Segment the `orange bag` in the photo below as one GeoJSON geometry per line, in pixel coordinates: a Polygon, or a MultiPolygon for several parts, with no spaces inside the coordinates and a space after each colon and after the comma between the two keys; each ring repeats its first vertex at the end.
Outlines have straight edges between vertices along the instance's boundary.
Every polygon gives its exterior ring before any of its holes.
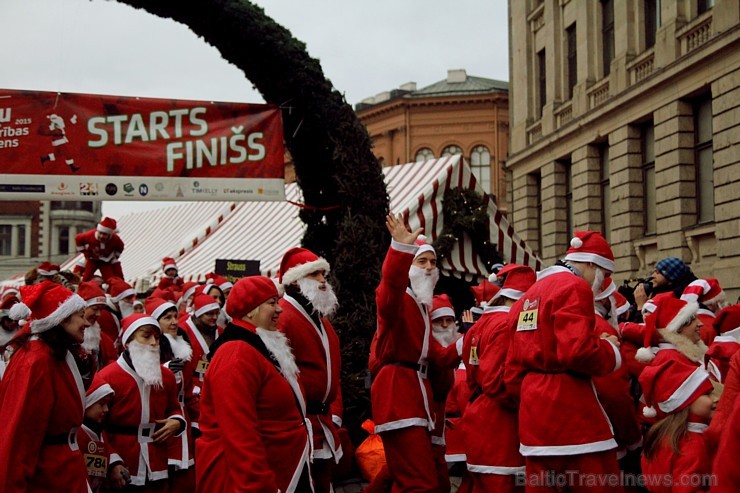
{"type": "Polygon", "coordinates": [[[355,457],[357,463],[363,478],[370,483],[386,464],[386,461],[383,444],[380,436],[374,433],[375,425],[373,421],[368,419],[361,424],[362,428],[370,434],[355,450],[355,457]]]}

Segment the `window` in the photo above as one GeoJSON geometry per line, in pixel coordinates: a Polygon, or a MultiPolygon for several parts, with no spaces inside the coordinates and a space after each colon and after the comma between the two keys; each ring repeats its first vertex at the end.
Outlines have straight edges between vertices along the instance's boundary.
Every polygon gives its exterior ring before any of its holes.
{"type": "Polygon", "coordinates": [[[609,242],[611,238],[611,224],[610,207],[611,203],[610,184],[609,148],[607,143],[599,147],[600,173],[601,207],[601,232],[609,242]]]}
{"type": "Polygon", "coordinates": [[[94,203],[89,201],[52,201],[50,205],[51,210],[75,210],[82,211],[93,212],[94,207],[94,203]]]}
{"type": "Polygon", "coordinates": [[[644,231],[645,235],[651,235],[656,233],[657,222],[656,213],[656,196],[655,173],[654,136],[654,129],[652,121],[641,127],[643,183],[643,191],[644,231]]]}
{"type": "Polygon", "coordinates": [[[70,235],[68,226],[60,226],[58,229],[58,254],[63,255],[69,254],[69,239],[70,235]]]}
{"type": "Polygon", "coordinates": [[[537,53],[537,66],[538,88],[538,103],[537,114],[538,118],[541,118],[546,101],[546,62],[545,51],[544,49],[537,53]]]}
{"type": "Polygon", "coordinates": [[[462,154],[462,149],[458,146],[454,145],[450,145],[450,146],[445,147],[442,152],[441,156],[444,157],[455,155],[462,154]]]}
{"type": "Polygon", "coordinates": [[[12,252],[11,246],[12,238],[12,225],[0,225],[0,256],[10,256],[12,252]]]}
{"type": "Polygon", "coordinates": [[[602,48],[603,72],[604,78],[610,74],[610,65],[615,56],[614,37],[614,0],[601,0],[602,14],[602,48]]]}
{"type": "Polygon", "coordinates": [[[713,8],[715,3],[715,0],[698,0],[698,14],[702,14],[713,8]]]}
{"type": "Polygon", "coordinates": [[[418,162],[424,162],[429,160],[434,159],[434,154],[431,149],[427,148],[423,148],[419,150],[418,150],[415,157],[415,161],[418,162]]]}
{"type": "Polygon", "coordinates": [[[471,167],[473,174],[478,182],[487,194],[491,194],[491,156],[487,147],[481,145],[473,148],[471,154],[471,167]]]}
{"type": "Polygon", "coordinates": [[[645,31],[645,49],[649,49],[655,45],[657,26],[658,28],[660,17],[660,0],[644,0],[643,6],[644,8],[644,15],[645,21],[644,25],[645,31]]]}
{"type": "Polygon", "coordinates": [[[577,50],[576,25],[574,22],[570,27],[566,29],[567,71],[567,77],[568,99],[572,99],[574,87],[577,81],[577,50]]]}
{"type": "Polygon", "coordinates": [[[21,224],[17,226],[18,230],[18,237],[17,256],[22,256],[20,257],[26,256],[26,226],[21,224]]]}
{"type": "Polygon", "coordinates": [[[697,202],[697,223],[704,223],[714,221],[713,151],[711,94],[696,101],[694,107],[695,151],[697,202]]]}

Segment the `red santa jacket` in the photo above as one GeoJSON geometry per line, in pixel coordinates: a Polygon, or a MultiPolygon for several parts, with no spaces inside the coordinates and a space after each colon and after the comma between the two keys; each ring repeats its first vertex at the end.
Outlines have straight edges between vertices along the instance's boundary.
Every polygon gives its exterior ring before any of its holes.
{"type": "Polygon", "coordinates": [[[664,440],[660,445],[654,456],[648,461],[643,454],[641,462],[643,476],[647,490],[653,493],[690,493],[707,491],[712,483],[711,474],[711,463],[707,455],[702,434],[707,425],[688,422],[689,430],[678,443],[679,453],[674,452],[668,440],[664,440]]]}
{"type": "Polygon", "coordinates": [[[454,383],[446,401],[445,414],[444,440],[446,445],[445,458],[446,462],[464,462],[466,459],[466,452],[465,437],[463,433],[463,418],[472,393],[468,387],[466,370],[465,365],[461,362],[454,374],[454,383]]]}
{"type": "Polygon", "coordinates": [[[393,241],[383,264],[381,282],[376,290],[377,328],[371,348],[370,363],[371,371],[377,372],[371,388],[372,410],[376,433],[413,426],[423,426],[431,430],[435,427],[431,406],[432,390],[427,374],[429,365],[433,364],[440,368],[455,368],[459,362],[458,351],[462,349],[455,344],[443,349],[432,337],[429,309],[417,300],[412,290],[408,286],[408,273],[418,246],[403,244],[393,241]]]}
{"type": "Polygon", "coordinates": [[[480,395],[482,391],[480,385],[480,377],[478,376],[480,360],[479,354],[480,332],[480,328],[483,323],[485,318],[489,318],[491,313],[490,309],[487,316],[485,309],[483,314],[474,325],[470,327],[463,337],[462,361],[466,368],[466,380],[470,390],[473,399],[480,395]]]}
{"type": "MultiPolygon", "coordinates": [[[[724,335],[717,336],[709,347],[705,356],[707,364],[707,370],[714,374],[718,382],[724,382],[729,371],[730,366],[730,362],[735,353],[740,349],[740,342],[732,335],[724,335]]],[[[740,329],[736,329],[731,332],[737,330],[740,334],[740,329]]]]}
{"type": "Polygon", "coordinates": [[[121,326],[118,318],[107,308],[102,308],[97,323],[100,325],[102,333],[106,334],[114,343],[115,348],[118,354],[118,347],[117,342],[120,335],[121,326]]]}
{"type": "Polygon", "coordinates": [[[479,363],[476,383],[481,389],[482,394],[468,406],[463,419],[464,424],[468,471],[483,474],[511,475],[524,472],[524,460],[519,451],[519,443],[517,410],[507,392],[504,381],[504,367],[511,340],[511,336],[508,319],[510,310],[507,306],[486,307],[483,315],[478,322],[480,338],[478,344],[478,353],[479,363]]]}
{"type": "Polygon", "coordinates": [[[99,493],[107,478],[109,465],[121,459],[117,455],[114,455],[114,460],[111,460],[110,453],[104,439],[103,433],[99,434],[83,424],[78,431],[77,436],[78,445],[83,454],[84,459],[87,467],[88,481],[93,493],[99,493]]]}
{"type": "Polygon", "coordinates": [[[98,374],[101,379],[112,387],[115,393],[112,398],[105,429],[111,449],[119,455],[130,472],[132,485],[144,485],[147,479],[151,481],[168,478],[168,442],[154,444],[150,437],[154,431],[155,421],[170,418],[179,419],[182,423],[182,432],[185,428],[185,420],[178,404],[176,379],[169,369],[162,367],[163,386],[159,388],[146,385],[122,354],[116,362],[102,369],[98,374]]]}
{"type": "Polygon", "coordinates": [[[88,491],[87,472],[84,460],[75,438],[78,428],[82,423],[85,406],[85,392],[79,372],[72,356],[68,352],[65,360],[55,359],[48,344],[38,340],[30,340],[12,355],[0,387],[0,491],[13,492],[23,491],[44,492],[57,492],[63,484],[64,491],[84,493],[88,491]]]}
{"type": "Polygon", "coordinates": [[[519,424],[521,455],[561,456],[603,451],[616,448],[616,444],[610,424],[597,398],[591,377],[605,375],[621,367],[621,356],[618,348],[606,339],[600,339],[594,331],[595,321],[592,292],[588,283],[564,267],[554,266],[539,273],[537,281],[511,309],[509,320],[510,330],[514,332],[505,369],[506,386],[520,391],[519,424]]]}
{"type": "Polygon", "coordinates": [[[224,331],[224,342],[216,349],[206,375],[201,398],[200,428],[203,435],[196,442],[196,474],[198,491],[209,492],[234,491],[253,492],[280,491],[289,493],[295,490],[304,467],[308,467],[309,453],[309,436],[304,420],[305,401],[296,379],[289,380],[282,375],[268,351],[255,332],[255,327],[243,321],[233,321],[224,331]]]}
{"type": "Polygon", "coordinates": [[[740,415],[737,416],[737,422],[733,424],[729,424],[733,411],[740,400],[737,398],[740,393],[740,350],[734,354],[730,361],[730,366],[724,381],[724,389],[709,427],[705,434],[705,440],[707,444],[707,448],[710,458],[714,459],[721,438],[726,430],[732,426],[736,427],[735,432],[740,430],[740,415]]]}
{"type": "MultiPolygon", "coordinates": [[[[712,493],[736,493],[740,484],[740,470],[737,466],[737,457],[740,457],[740,400],[735,399],[737,390],[736,374],[729,376],[734,382],[733,394],[730,401],[726,401],[725,413],[721,427],[722,432],[716,456],[713,461],[712,472],[715,476],[715,486],[711,489],[712,493]]],[[[720,411],[719,405],[709,429],[714,427],[717,415],[720,411]]],[[[734,368],[738,368],[734,364],[738,362],[739,351],[732,360],[734,368]]],[[[723,393],[720,405],[727,395],[723,393]]],[[[725,393],[728,387],[725,386],[725,393]]]]}
{"type": "Polygon", "coordinates": [[[341,398],[340,383],[341,361],[339,339],[329,321],[324,317],[319,319],[319,326],[296,298],[286,294],[279,302],[283,310],[278,320],[278,329],[286,334],[290,342],[297,365],[300,371],[300,378],[306,400],[307,414],[312,423],[314,444],[314,458],[326,459],[333,458],[338,463],[343,454],[335,419],[341,423],[341,415],[333,419],[331,406],[334,401],[341,398]],[[330,449],[330,453],[322,452],[324,440],[330,449]]]}
{"type": "Polygon", "coordinates": [[[113,234],[111,238],[103,242],[96,238],[96,230],[94,229],[76,235],[75,239],[77,251],[82,252],[88,261],[98,261],[106,263],[118,263],[120,256],[124,249],[124,243],[117,234],[113,234]]]}
{"type": "MultiPolygon", "coordinates": [[[[191,360],[187,362],[183,371],[189,373],[192,378],[193,388],[194,395],[200,394],[203,381],[209,363],[207,358],[209,351],[209,346],[204,337],[193,321],[191,316],[187,316],[180,320],[179,327],[187,333],[189,338],[192,349],[192,355],[191,360]]],[[[193,426],[198,427],[197,419],[194,419],[193,426]]]]}

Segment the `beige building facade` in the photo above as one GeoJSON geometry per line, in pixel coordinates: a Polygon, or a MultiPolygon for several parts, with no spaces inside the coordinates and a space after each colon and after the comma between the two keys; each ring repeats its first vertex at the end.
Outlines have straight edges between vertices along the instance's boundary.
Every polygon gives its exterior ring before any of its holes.
{"type": "Polygon", "coordinates": [[[616,281],[649,274],[657,261],[670,255],[684,259],[698,277],[717,277],[733,302],[740,293],[740,3],[736,0],[509,0],[510,54],[510,154],[506,164],[511,178],[510,217],[518,234],[550,264],[563,254],[574,229],[602,230],[612,244],[617,261],[616,281]]]}

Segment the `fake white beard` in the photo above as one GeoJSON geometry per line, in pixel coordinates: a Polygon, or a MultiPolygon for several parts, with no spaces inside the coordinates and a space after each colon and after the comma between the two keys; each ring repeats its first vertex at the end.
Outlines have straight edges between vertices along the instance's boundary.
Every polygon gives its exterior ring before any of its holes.
{"type": "Polygon", "coordinates": [[[136,341],[131,341],[127,346],[135,372],[144,380],[145,384],[156,387],[162,387],[162,369],[160,363],[160,351],[158,345],[153,347],[148,345],[142,344],[136,341]]]}
{"type": "Polygon", "coordinates": [[[177,336],[167,333],[165,335],[169,341],[175,358],[180,359],[184,361],[190,361],[192,357],[192,347],[188,343],[182,336],[178,335],[177,336]]]}
{"type": "Polygon", "coordinates": [[[443,347],[447,347],[453,343],[458,339],[458,335],[456,329],[457,328],[455,324],[450,325],[446,329],[439,324],[433,323],[432,326],[432,335],[443,347]]]}
{"type": "Polygon", "coordinates": [[[434,288],[439,278],[439,270],[435,268],[435,269],[431,271],[412,265],[409,270],[409,278],[411,285],[411,287],[417,299],[421,302],[428,305],[432,304],[434,288]]]}
{"type": "Polygon", "coordinates": [[[96,323],[86,328],[84,334],[84,340],[81,346],[84,350],[89,351],[98,351],[100,347],[101,337],[101,328],[97,322],[96,323]]]}
{"type": "Polygon", "coordinates": [[[606,276],[604,270],[598,267],[595,267],[595,271],[594,280],[592,284],[592,291],[595,297],[596,296],[601,293],[602,287],[606,276]]]}
{"type": "Polygon", "coordinates": [[[118,304],[122,318],[122,319],[125,318],[134,313],[134,311],[133,304],[127,302],[123,300],[122,300],[118,302],[118,304]]]}
{"type": "Polygon", "coordinates": [[[324,290],[319,289],[320,284],[318,281],[304,277],[297,281],[301,294],[307,298],[317,312],[322,316],[328,316],[332,314],[336,308],[337,304],[337,298],[330,283],[325,283],[326,289],[324,290]]]}
{"type": "Polygon", "coordinates": [[[282,373],[286,379],[291,379],[295,380],[299,372],[287,337],[281,332],[276,330],[272,331],[257,327],[256,332],[267,348],[279,363],[282,373]]]}

